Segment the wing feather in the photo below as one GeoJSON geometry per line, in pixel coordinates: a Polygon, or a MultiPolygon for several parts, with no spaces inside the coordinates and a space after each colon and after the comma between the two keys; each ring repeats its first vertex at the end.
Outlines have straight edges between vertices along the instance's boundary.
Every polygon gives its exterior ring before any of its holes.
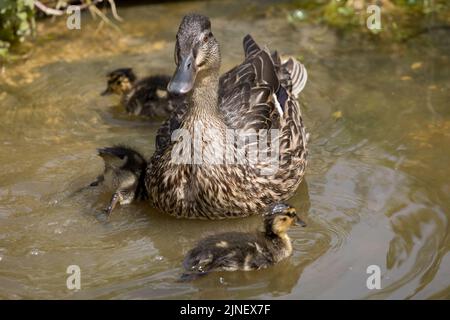
{"type": "Polygon", "coordinates": [[[243,39],[245,58],[242,64],[232,69],[221,77],[219,86],[220,108],[221,109],[228,127],[238,129],[270,129],[277,117],[274,113],[275,107],[273,94],[277,92],[280,85],[274,64],[270,55],[266,50],[262,50],[249,34],[243,39]]]}

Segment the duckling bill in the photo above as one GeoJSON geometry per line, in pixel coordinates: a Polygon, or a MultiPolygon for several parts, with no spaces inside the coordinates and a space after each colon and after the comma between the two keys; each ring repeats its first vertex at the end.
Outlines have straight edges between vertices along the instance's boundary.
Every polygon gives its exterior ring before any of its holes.
{"type": "Polygon", "coordinates": [[[268,267],[275,264],[288,257],[292,254],[292,244],[287,232],[290,227],[294,225],[307,226],[296,213],[296,209],[291,206],[283,203],[278,203],[272,207],[270,211],[264,216],[264,230],[251,233],[231,232],[218,234],[207,237],[199,241],[196,247],[189,251],[184,260],[183,265],[186,271],[182,276],[181,280],[192,280],[213,271],[235,271],[239,270],[246,271],[257,270],[268,267]]]}
{"type": "Polygon", "coordinates": [[[113,193],[112,197],[108,206],[105,211],[109,217],[118,203],[121,205],[125,205],[129,204],[135,200],[147,199],[147,194],[145,190],[144,179],[145,170],[147,163],[143,156],[138,152],[128,147],[122,146],[114,146],[112,147],[102,148],[98,149],[98,154],[104,161],[105,166],[103,174],[98,177],[90,186],[103,185],[113,193]]]}
{"type": "Polygon", "coordinates": [[[106,90],[102,92],[102,96],[113,94],[121,96],[121,103],[125,108],[128,114],[147,116],[151,118],[165,118],[170,115],[174,108],[171,98],[167,91],[167,86],[171,77],[164,75],[153,75],[139,80],[131,68],[121,68],[112,71],[107,74],[107,86],[106,90]]]}

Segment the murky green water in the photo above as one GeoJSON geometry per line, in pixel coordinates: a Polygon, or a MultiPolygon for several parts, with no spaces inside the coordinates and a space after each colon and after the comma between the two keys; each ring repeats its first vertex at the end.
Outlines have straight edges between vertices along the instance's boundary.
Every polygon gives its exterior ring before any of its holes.
{"type": "Polygon", "coordinates": [[[319,26],[297,27],[287,24],[284,13],[263,16],[264,9],[250,4],[243,10],[240,2],[163,4],[122,8],[124,35],[105,29],[95,31],[97,23],[84,16],[81,31],[66,31],[63,22],[46,23],[47,31],[43,31],[28,60],[7,68],[0,79],[0,294],[0,298],[126,298],[141,299],[164,298],[314,298],[450,298],[450,256],[449,252],[450,184],[449,33],[426,35],[407,43],[388,47],[341,39],[331,31],[319,26]],[[258,226],[259,217],[219,222],[175,220],[141,204],[118,209],[109,223],[99,222],[94,215],[105,206],[109,196],[98,191],[72,193],[93,180],[102,169],[101,159],[96,156],[96,148],[123,142],[151,156],[158,123],[128,117],[114,105],[116,101],[98,96],[105,84],[104,73],[117,67],[131,66],[141,75],[173,72],[173,40],[182,15],[193,10],[212,17],[214,33],[222,45],[223,69],[227,70],[242,59],[241,38],[250,32],[257,41],[285,54],[302,56],[310,77],[303,95],[305,121],[311,134],[309,166],[306,179],[291,202],[298,207],[309,223],[307,228],[291,230],[295,253],[290,259],[264,271],[213,274],[194,283],[177,283],[183,256],[204,233],[228,230],[250,230],[258,226]],[[66,268],[73,263],[81,268],[81,290],[74,292],[66,288],[66,268]],[[366,268],[374,264],[380,266],[382,273],[381,290],[368,290],[366,268]]]}

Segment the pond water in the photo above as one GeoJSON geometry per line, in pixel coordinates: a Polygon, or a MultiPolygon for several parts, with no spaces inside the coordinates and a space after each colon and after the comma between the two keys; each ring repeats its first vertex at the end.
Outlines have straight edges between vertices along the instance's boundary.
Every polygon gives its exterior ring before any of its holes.
{"type": "Polygon", "coordinates": [[[123,34],[104,27],[97,30],[98,22],[83,14],[81,30],[67,31],[64,20],[45,21],[28,58],[5,69],[0,79],[0,298],[61,298],[80,299],[103,298],[130,299],[254,298],[307,299],[326,298],[384,298],[395,299],[450,298],[450,256],[449,252],[450,184],[449,33],[425,34],[408,42],[389,46],[341,37],[323,26],[288,24],[284,10],[274,10],[266,3],[225,1],[164,4],[120,8],[123,34]],[[300,56],[308,69],[309,81],[301,97],[306,126],[311,134],[309,165],[305,180],[291,201],[308,223],[308,228],[295,228],[290,232],[294,249],[293,256],[272,268],[254,272],[215,273],[191,283],[178,283],[183,255],[204,235],[211,232],[253,229],[259,227],[260,217],[225,221],[177,220],[156,211],[145,204],[135,204],[117,209],[108,223],[97,220],[96,215],[107,203],[109,195],[97,190],[75,192],[89,183],[102,171],[102,161],[96,154],[96,148],[121,143],[135,147],[148,156],[152,155],[158,122],[129,117],[117,105],[118,100],[99,96],[105,85],[105,74],[114,68],[130,66],[140,75],[174,72],[173,51],[175,34],[182,15],[195,11],[211,16],[214,33],[221,45],[224,72],[242,60],[242,37],[250,32],[258,42],[287,55],[300,56]],[[68,265],[78,265],[81,269],[81,290],[69,291],[66,286],[68,265]],[[381,290],[369,290],[366,284],[370,264],[381,268],[381,290]]]}

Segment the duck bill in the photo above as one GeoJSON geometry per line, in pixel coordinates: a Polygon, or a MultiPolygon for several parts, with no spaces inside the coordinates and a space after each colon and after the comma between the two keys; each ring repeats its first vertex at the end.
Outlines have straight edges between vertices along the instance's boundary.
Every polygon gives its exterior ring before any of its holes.
{"type": "Polygon", "coordinates": [[[308,225],[298,216],[296,216],[295,225],[298,226],[305,227],[308,225]]]}
{"type": "Polygon", "coordinates": [[[188,93],[193,89],[197,72],[197,69],[195,64],[195,60],[191,54],[187,57],[182,59],[179,63],[176,70],[174,75],[169,83],[167,88],[169,93],[175,95],[184,95],[188,93]]]}

